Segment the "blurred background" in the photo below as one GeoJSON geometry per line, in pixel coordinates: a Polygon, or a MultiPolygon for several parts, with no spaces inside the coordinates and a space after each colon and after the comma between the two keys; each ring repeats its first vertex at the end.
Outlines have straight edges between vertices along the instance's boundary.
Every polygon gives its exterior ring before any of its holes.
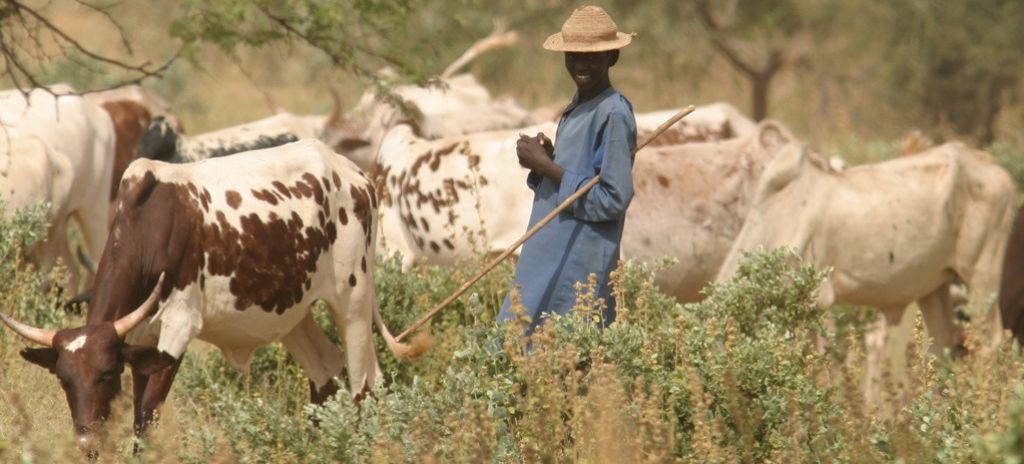
{"type": "MultiPolygon", "coordinates": [[[[936,141],[958,139],[993,151],[1001,158],[1018,156],[1024,140],[1024,27],[1024,3],[1019,0],[865,0],[854,2],[835,0],[607,0],[594,2],[607,9],[622,30],[639,34],[612,72],[613,82],[641,112],[725,100],[756,119],[767,117],[781,120],[812,145],[856,163],[890,156],[903,133],[917,128],[936,141]]],[[[475,0],[376,0],[186,1],[150,0],[111,4],[58,0],[22,3],[43,14],[86,48],[133,63],[161,64],[180,49],[181,56],[159,77],[143,82],[173,104],[189,132],[197,133],[264,117],[279,107],[299,114],[330,111],[329,86],[338,90],[350,108],[370,82],[365,72],[391,65],[408,81],[435,76],[478,39],[487,36],[499,21],[520,34],[518,45],[484,54],[467,68],[496,96],[510,96],[529,108],[566,103],[574,90],[562,66],[562,56],[539,47],[547,35],[556,31],[578,3],[552,0],[491,1],[475,0]]],[[[41,82],[68,82],[82,90],[134,77],[131,72],[91,60],[76,51],[57,53],[56,41],[40,41],[49,52],[27,55],[41,82]]],[[[0,34],[10,44],[32,50],[26,35],[3,10],[0,6],[0,34]]],[[[12,88],[9,72],[0,84],[12,88]]]]}

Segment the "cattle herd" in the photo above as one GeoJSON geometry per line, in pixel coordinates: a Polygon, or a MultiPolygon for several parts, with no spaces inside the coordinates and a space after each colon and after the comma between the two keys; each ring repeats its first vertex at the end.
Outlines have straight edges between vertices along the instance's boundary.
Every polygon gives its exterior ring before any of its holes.
{"type": "MultiPolygon", "coordinates": [[[[47,201],[51,221],[45,237],[26,252],[40,269],[76,262],[66,236],[70,220],[82,231],[84,254],[99,264],[84,277],[71,265],[65,290],[91,289],[85,326],[54,331],[31,327],[0,313],[9,328],[43,347],[23,350],[22,357],[55,373],[65,390],[79,441],[87,444],[108,414],[126,363],[133,373],[135,429],[141,434],[166,396],[187,346],[195,338],[217,345],[231,364],[244,369],[257,347],[280,340],[309,377],[311,400],[319,404],[339,389],[332,379],[347,369],[350,394],[358,401],[381,377],[370,330],[376,324],[394,355],[411,359],[427,346],[397,343],[383,323],[374,292],[374,256],[401,253],[405,270],[416,265],[451,266],[465,259],[503,250],[525,232],[533,197],[513,153],[518,134],[555,133],[554,111],[528,111],[509,99],[495,99],[470,75],[445,76],[445,88],[397,87],[395,92],[418,110],[413,117],[369,92],[347,113],[337,106],[330,115],[299,116],[287,113],[205,134],[187,135],[165,102],[139,86],[81,96],[68,86],[0,92],[0,195],[8,216],[20,208],[47,201]],[[346,348],[342,351],[317,327],[309,308],[316,300],[327,303],[346,348]]],[[[882,162],[848,168],[809,149],[779,121],[753,122],[727,103],[702,106],[636,156],[633,172],[637,192],[627,214],[621,258],[653,263],[670,256],[675,262],[656,273],[656,284],[681,302],[698,301],[705,284],[733,277],[743,254],[759,247],[792,247],[806,263],[831,271],[817,293],[821,304],[847,303],[877,307],[884,316],[869,342],[877,358],[886,326],[897,323],[909,303],[918,303],[937,352],[964,353],[964,339],[950,299],[950,285],[963,285],[983,311],[999,295],[988,336],[997,341],[1005,328],[1024,338],[1024,285],[1020,283],[1024,230],[1012,230],[1017,192],[1011,177],[987,153],[953,142],[882,162]]],[[[635,115],[640,139],[674,113],[675,109],[635,115]]]]}

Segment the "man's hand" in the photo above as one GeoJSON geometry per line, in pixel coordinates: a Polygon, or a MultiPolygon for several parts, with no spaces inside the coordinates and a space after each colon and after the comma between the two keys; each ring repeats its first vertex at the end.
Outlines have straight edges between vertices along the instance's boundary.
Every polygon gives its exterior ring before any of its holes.
{"type": "Polygon", "coordinates": [[[520,134],[516,149],[518,160],[521,166],[531,170],[542,171],[548,164],[553,163],[553,147],[548,139],[543,133],[539,133],[534,137],[530,137],[524,134],[520,134]]]}
{"type": "Polygon", "coordinates": [[[517,142],[517,155],[520,165],[538,174],[551,179],[557,183],[560,183],[563,171],[553,160],[554,155],[552,142],[542,133],[538,133],[535,137],[531,137],[521,134],[520,138],[517,142]]]}

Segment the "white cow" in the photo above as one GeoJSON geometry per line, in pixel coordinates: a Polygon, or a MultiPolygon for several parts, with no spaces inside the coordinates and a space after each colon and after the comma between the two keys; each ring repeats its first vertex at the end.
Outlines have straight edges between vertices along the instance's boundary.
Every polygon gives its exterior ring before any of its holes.
{"type": "MultiPolygon", "coordinates": [[[[953,350],[954,354],[963,352],[963,333],[955,323],[948,289],[954,275],[964,282],[976,301],[985,301],[998,289],[1001,263],[1014,214],[1015,188],[1011,177],[986,154],[957,143],[949,143],[912,156],[852,168],[840,173],[831,171],[798,144],[788,144],[765,170],[745,222],[718,276],[719,281],[733,277],[742,254],[757,248],[793,247],[806,263],[821,269],[833,269],[818,291],[820,304],[846,303],[880,308],[888,326],[898,323],[908,303],[917,301],[933,341],[932,351],[953,350]]],[[[877,377],[886,324],[868,340],[871,350],[869,379],[877,377]]]]}
{"type": "Polygon", "coordinates": [[[73,218],[80,225],[87,254],[98,257],[107,236],[109,200],[115,141],[114,130],[110,117],[98,106],[78,96],[68,94],[74,91],[64,84],[49,89],[32,89],[27,100],[19,90],[0,91],[0,199],[7,201],[7,213],[40,202],[49,202],[50,223],[46,238],[35,246],[32,255],[42,269],[51,268],[60,256],[69,267],[70,273],[65,289],[76,293],[79,277],[67,240],[68,221],[73,218]]]}
{"type": "MultiPolygon", "coordinates": [[[[693,112],[667,130],[652,142],[650,146],[676,145],[694,142],[711,142],[744,137],[756,131],[757,123],[747,117],[729,103],[717,102],[712,104],[698,106],[693,112]]],[[[638,140],[644,139],[663,123],[677,113],[679,109],[668,109],[635,114],[638,132],[638,140]]]]}

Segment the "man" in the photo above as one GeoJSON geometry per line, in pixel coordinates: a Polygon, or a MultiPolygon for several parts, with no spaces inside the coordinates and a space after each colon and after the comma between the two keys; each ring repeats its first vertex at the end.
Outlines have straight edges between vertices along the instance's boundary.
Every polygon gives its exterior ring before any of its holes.
{"type": "MultiPolygon", "coordinates": [[[[576,302],[578,282],[587,283],[591,273],[597,278],[596,297],[604,300],[605,307],[601,323],[606,326],[615,319],[615,303],[610,292],[609,277],[617,262],[626,209],[633,197],[632,152],[636,144],[636,126],[630,102],[611,85],[608,71],[618,60],[619,50],[631,42],[633,35],[618,32],[615,24],[602,8],[586,5],[574,11],[560,32],[549,37],[543,45],[545,49],[565,52],[565,67],[578,89],[576,95],[560,117],[555,146],[542,132],[535,137],[521,136],[516,147],[520,165],[531,170],[527,183],[535,195],[530,221],[531,227],[596,175],[601,174],[600,182],[525,243],[516,270],[516,284],[521,293],[521,302],[530,321],[527,334],[532,333],[550,313],[568,314],[576,302]]],[[[510,295],[505,300],[497,321],[502,322],[514,319],[510,295]]]]}

